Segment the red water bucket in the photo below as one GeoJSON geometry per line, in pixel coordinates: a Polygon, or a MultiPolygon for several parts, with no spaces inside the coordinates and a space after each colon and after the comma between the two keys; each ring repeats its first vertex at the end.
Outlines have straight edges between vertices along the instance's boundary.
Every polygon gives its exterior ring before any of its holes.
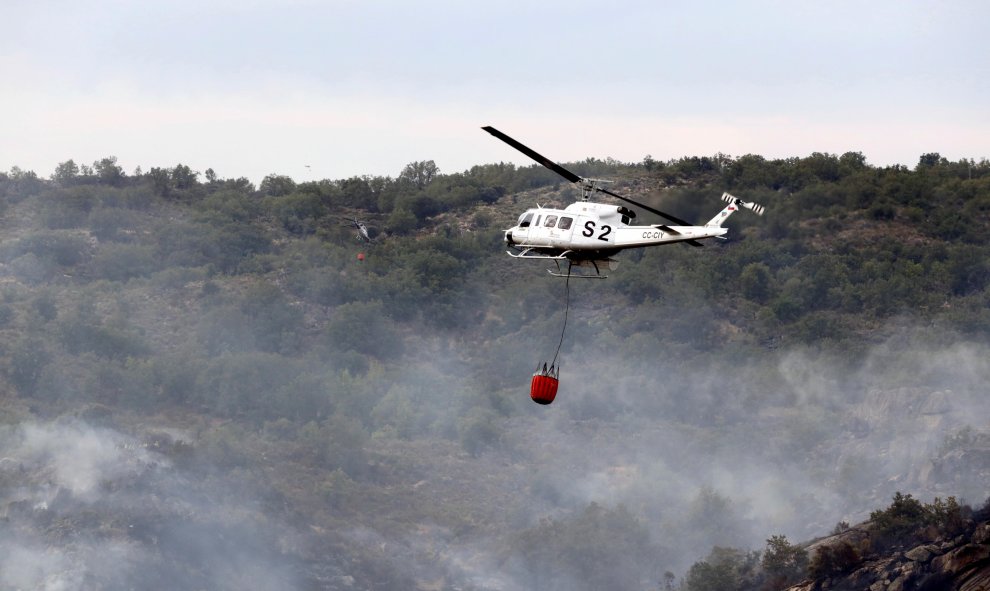
{"type": "Polygon", "coordinates": [[[549,375],[544,375],[540,373],[533,374],[531,385],[531,399],[535,402],[542,405],[547,405],[553,402],[557,392],[559,381],[558,379],[549,375]]]}

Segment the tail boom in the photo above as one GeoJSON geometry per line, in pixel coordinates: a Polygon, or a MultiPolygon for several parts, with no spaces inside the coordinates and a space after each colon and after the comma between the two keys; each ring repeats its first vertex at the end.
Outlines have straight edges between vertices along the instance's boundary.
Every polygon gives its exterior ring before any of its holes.
{"type": "Polygon", "coordinates": [[[705,225],[711,227],[719,227],[727,220],[729,216],[740,208],[745,208],[750,210],[759,215],[763,215],[765,208],[761,205],[754,202],[745,202],[725,191],[722,195],[722,200],[729,204],[705,225]]]}

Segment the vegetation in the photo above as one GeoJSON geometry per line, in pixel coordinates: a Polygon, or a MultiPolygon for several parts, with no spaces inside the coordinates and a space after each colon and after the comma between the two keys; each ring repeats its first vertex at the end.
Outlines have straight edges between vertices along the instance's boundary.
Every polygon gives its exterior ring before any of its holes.
{"type": "Polygon", "coordinates": [[[649,573],[657,557],[657,548],[650,542],[648,531],[622,506],[612,511],[593,503],[570,519],[547,520],[518,534],[512,544],[513,556],[517,556],[533,588],[550,589],[641,589],[645,582],[639,579],[643,573],[649,573]]]}
{"type": "Polygon", "coordinates": [[[817,548],[808,569],[808,575],[815,580],[846,574],[862,563],[863,557],[852,544],[847,541],[840,541],[833,544],[826,544],[817,548]]]}
{"type": "Polygon", "coordinates": [[[699,591],[738,590],[751,588],[755,585],[758,576],[759,553],[747,553],[736,549],[715,546],[705,560],[695,563],[688,571],[685,577],[684,586],[689,591],[699,591]]]}
{"type": "MultiPolygon", "coordinates": [[[[264,506],[287,521],[336,532],[360,526],[409,537],[425,522],[445,533],[430,540],[426,563],[439,560],[442,535],[458,544],[493,538],[503,561],[542,588],[642,588],[685,560],[677,542],[654,540],[657,528],[674,526],[691,548],[719,546],[683,576],[686,589],[730,589],[791,583],[806,573],[838,573],[859,559],[856,547],[823,550],[811,558],[781,535],[771,537],[763,554],[729,548],[745,538],[740,506],[703,485],[695,502],[679,500],[691,523],[640,505],[612,507],[577,499],[556,473],[534,473],[520,485],[529,502],[489,495],[481,508],[463,500],[491,486],[476,469],[456,480],[475,486],[464,494],[399,500],[397,490],[429,490],[437,473],[526,459],[553,466],[552,450],[528,445],[531,406],[523,393],[532,367],[555,346],[562,317],[560,283],[544,279],[541,270],[503,256],[500,231],[534,201],[565,203],[573,190],[541,166],[484,165],[444,175],[432,161],[411,162],[395,177],[364,177],[303,183],[272,174],[255,187],[246,179],[222,179],[181,164],[128,174],[110,156],[87,166],[63,161],[47,179],[15,167],[0,176],[0,416],[6,424],[84,414],[138,435],[150,424],[183,432],[161,447],[170,462],[209,481],[217,471],[263,493],[264,506]],[[341,217],[364,219],[377,239],[370,245],[357,241],[341,217]],[[520,508],[533,500],[535,516],[520,508]]],[[[834,364],[848,377],[864,366],[864,351],[897,335],[906,323],[924,325],[928,345],[937,347],[959,337],[984,345],[990,331],[990,163],[924,154],[915,167],[871,167],[860,153],[814,154],[804,158],[706,157],[635,163],[591,160],[567,165],[580,175],[616,178],[615,191],[643,199],[688,219],[706,219],[722,189],[767,205],[767,217],[733,217],[730,240],[697,250],[675,246],[621,254],[623,265],[609,280],[577,288],[562,357],[583,378],[554,416],[578,424],[662,422],[672,432],[689,433],[700,454],[752,440],[750,417],[765,421],[811,395],[784,370],[794,352],[834,364]],[[746,378],[728,390],[688,376],[715,376],[723,366],[746,368],[746,378]]],[[[878,537],[891,543],[928,526],[947,532],[958,526],[962,510],[953,497],[926,506],[899,492],[890,508],[872,515],[878,537]]],[[[763,446],[769,463],[815,450],[837,415],[835,404],[758,431],[781,433],[763,446]]],[[[410,588],[409,576],[338,535],[319,542],[365,566],[361,588],[410,588]]],[[[898,372],[905,360],[884,357],[890,384],[943,387],[945,372],[898,372]]],[[[979,439],[961,430],[946,447],[979,439]]],[[[870,468],[849,464],[844,474],[868,473],[870,468]]]]}
{"type": "Polygon", "coordinates": [[[972,511],[959,505],[955,497],[949,497],[944,501],[937,497],[930,503],[924,504],[910,495],[896,492],[889,508],[872,512],[870,517],[872,526],[876,533],[880,545],[904,544],[923,539],[925,534],[922,530],[929,527],[934,528],[940,534],[954,535],[962,529],[964,521],[972,511]]]}
{"type": "Polygon", "coordinates": [[[784,535],[775,535],[767,540],[766,548],[761,559],[761,566],[771,585],[779,589],[802,580],[808,567],[808,554],[806,550],[790,543],[784,535]]]}

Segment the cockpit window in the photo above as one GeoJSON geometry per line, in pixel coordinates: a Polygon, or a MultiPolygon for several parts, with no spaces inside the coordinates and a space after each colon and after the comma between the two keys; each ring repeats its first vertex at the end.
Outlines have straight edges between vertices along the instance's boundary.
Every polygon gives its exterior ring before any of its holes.
{"type": "Polygon", "coordinates": [[[557,226],[561,230],[566,230],[570,228],[572,223],[573,218],[569,217],[561,217],[557,226]]]}
{"type": "Polygon", "coordinates": [[[529,227],[532,221],[533,215],[532,213],[526,213],[521,217],[519,221],[518,226],[522,228],[529,227]]]}
{"type": "Polygon", "coordinates": [[[558,216],[552,215],[548,215],[545,221],[544,226],[549,228],[553,228],[555,225],[558,216]]]}

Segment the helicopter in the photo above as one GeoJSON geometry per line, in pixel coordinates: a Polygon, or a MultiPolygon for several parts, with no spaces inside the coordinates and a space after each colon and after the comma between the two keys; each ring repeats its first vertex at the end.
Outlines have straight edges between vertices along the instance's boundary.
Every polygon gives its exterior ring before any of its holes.
{"type": "Polygon", "coordinates": [[[558,271],[547,270],[552,276],[563,277],[606,278],[600,268],[606,266],[613,271],[619,264],[612,256],[626,249],[682,243],[697,247],[704,246],[699,240],[724,237],[729,230],[721,225],[738,209],[746,208],[761,216],[765,209],[761,204],[744,201],[726,192],[721,197],[728,204],[703,226],[695,225],[601,187],[607,180],[583,178],[547,158],[491,126],[484,126],[484,130],[542,165],[581,187],[583,199],[562,209],[538,207],[529,209],[520,216],[515,226],[506,230],[504,236],[508,254],[514,258],[554,260],[558,271]],[[597,193],[603,193],[668,220],[674,224],[629,225],[637,214],[626,206],[592,202],[588,198],[597,193]],[[571,274],[573,266],[594,268],[594,274],[571,274]],[[560,265],[565,260],[568,264],[567,274],[562,273],[560,265]]]}
{"type": "Polygon", "coordinates": [[[356,230],[358,239],[368,243],[374,242],[370,235],[367,226],[364,222],[354,218],[343,217],[342,219],[351,223],[343,225],[353,226],[356,230]]]}

